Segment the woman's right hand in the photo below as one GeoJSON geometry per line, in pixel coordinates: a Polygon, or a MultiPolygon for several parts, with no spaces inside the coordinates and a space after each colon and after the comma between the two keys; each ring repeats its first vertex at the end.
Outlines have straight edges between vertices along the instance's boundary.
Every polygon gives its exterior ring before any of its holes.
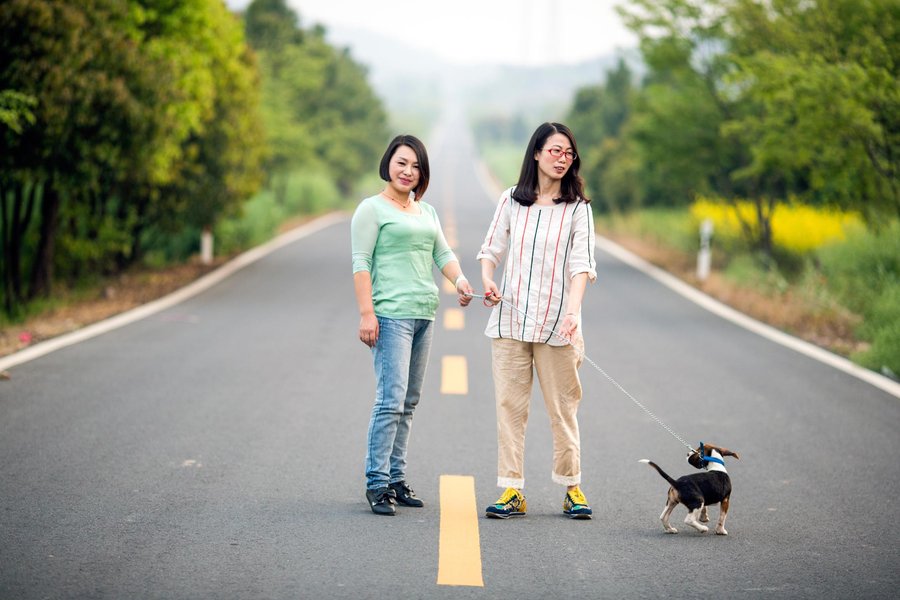
{"type": "Polygon", "coordinates": [[[359,332],[359,338],[363,343],[372,348],[376,345],[379,332],[379,326],[377,318],[374,313],[368,313],[361,316],[359,332]]]}
{"type": "Polygon", "coordinates": [[[483,278],[483,284],[485,291],[485,302],[493,306],[499,304],[501,300],[501,294],[495,282],[491,279],[483,278]]]}

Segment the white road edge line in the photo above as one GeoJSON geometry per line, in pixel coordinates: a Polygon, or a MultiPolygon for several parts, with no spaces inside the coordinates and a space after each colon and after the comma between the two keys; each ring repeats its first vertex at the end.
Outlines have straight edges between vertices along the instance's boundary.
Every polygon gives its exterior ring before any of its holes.
{"type": "MultiPolygon", "coordinates": [[[[862,367],[849,360],[810,343],[785,333],[771,326],[756,320],[716,300],[606,238],[596,235],[597,246],[619,260],[646,274],[672,290],[705,309],[731,322],[768,339],[858,378],[900,399],[900,383],[878,373],[862,367]]],[[[491,197],[492,205],[496,205],[497,200],[503,191],[495,181],[483,162],[479,162],[476,172],[482,186],[491,197]]]]}
{"type": "Polygon", "coordinates": [[[180,289],[156,300],[69,333],[39,343],[13,354],[0,358],[0,372],[46,355],[60,349],[100,335],[147,317],[176,305],[208,289],[247,266],[280,248],[347,218],[347,213],[335,212],[327,214],[301,226],[284,233],[264,244],[243,253],[211,272],[180,289]]]}
{"type": "Polygon", "coordinates": [[[769,325],[756,320],[716,300],[602,236],[596,236],[597,246],[619,260],[641,271],[677,293],[705,309],[744,328],[770,340],[856,377],[900,399],[900,385],[889,378],[855,364],[851,361],[817,346],[783,332],[769,325]]]}

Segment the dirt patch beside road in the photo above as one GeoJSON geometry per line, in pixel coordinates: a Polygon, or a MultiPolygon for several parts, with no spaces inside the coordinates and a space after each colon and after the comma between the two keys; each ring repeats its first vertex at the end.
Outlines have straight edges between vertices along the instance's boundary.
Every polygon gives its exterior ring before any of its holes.
{"type": "Polygon", "coordinates": [[[29,318],[23,323],[0,329],[0,356],[6,356],[41,341],[65,334],[160,298],[188,284],[226,262],[225,258],[214,261],[211,265],[204,265],[197,261],[163,269],[137,269],[109,280],[89,293],[82,292],[75,296],[66,292],[59,298],[57,307],[29,318]]]}
{"type": "Polygon", "coordinates": [[[696,275],[696,257],[669,249],[638,238],[603,232],[605,236],[644,259],[721,302],[757,320],[842,356],[867,349],[867,344],[857,339],[854,332],[861,320],[859,316],[841,308],[821,306],[795,290],[790,289],[779,293],[768,293],[736,284],[714,270],[705,281],[701,282],[696,275]]]}

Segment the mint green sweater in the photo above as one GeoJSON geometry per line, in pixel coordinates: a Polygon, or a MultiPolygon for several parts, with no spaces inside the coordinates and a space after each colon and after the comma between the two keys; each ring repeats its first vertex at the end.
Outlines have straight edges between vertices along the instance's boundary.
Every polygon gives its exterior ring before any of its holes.
{"type": "Polygon", "coordinates": [[[448,263],[457,259],[445,239],[435,208],[421,201],[417,202],[422,214],[415,215],[402,212],[381,196],[377,195],[364,199],[357,208],[351,221],[352,263],[353,272],[367,271],[371,273],[373,302],[376,315],[392,318],[409,318],[433,320],[439,303],[438,288],[434,281],[432,264],[441,269],[448,263]]]}

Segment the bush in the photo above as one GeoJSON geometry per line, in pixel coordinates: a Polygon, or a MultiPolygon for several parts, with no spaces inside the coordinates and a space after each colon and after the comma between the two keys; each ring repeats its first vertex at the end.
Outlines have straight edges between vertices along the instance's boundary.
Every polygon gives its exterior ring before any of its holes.
{"type": "Polygon", "coordinates": [[[889,373],[900,374],[900,223],[895,222],[876,235],[860,231],[849,236],[846,242],[821,248],[817,253],[822,272],[826,276],[827,286],[834,291],[844,305],[863,316],[863,322],[857,332],[860,338],[872,342],[869,350],[854,355],[853,359],[866,367],[889,373]]]}
{"type": "Polygon", "coordinates": [[[790,286],[790,282],[785,277],[777,268],[766,269],[761,267],[760,259],[750,254],[739,254],[730,258],[724,270],[725,277],[739,285],[761,290],[769,294],[781,294],[786,292],[790,286]]]}
{"type": "Polygon", "coordinates": [[[287,217],[285,208],[277,203],[274,194],[270,191],[263,191],[255,196],[244,205],[241,215],[221,221],[215,228],[214,233],[216,244],[216,254],[232,254],[263,243],[274,237],[278,227],[287,217]]]}
{"type": "Polygon", "coordinates": [[[854,354],[851,358],[861,365],[896,379],[900,376],[900,321],[896,320],[885,324],[875,331],[871,347],[866,351],[854,354]]]}
{"type": "Polygon", "coordinates": [[[236,253],[266,242],[276,235],[280,226],[291,217],[302,215],[313,215],[339,208],[342,200],[336,186],[325,174],[306,172],[295,172],[287,176],[283,203],[279,202],[272,190],[264,190],[245,203],[239,216],[222,220],[215,228],[216,254],[225,255],[236,253]]]}
{"type": "Polygon", "coordinates": [[[828,285],[848,308],[861,314],[865,314],[876,305],[877,300],[889,286],[900,283],[900,223],[895,222],[878,234],[874,234],[861,230],[853,231],[844,243],[827,245],[816,252],[817,258],[828,285]]]}
{"type": "Polygon", "coordinates": [[[315,214],[321,213],[335,208],[340,204],[340,193],[332,180],[324,173],[299,172],[290,174],[288,180],[285,201],[285,211],[288,216],[315,214]]]}

